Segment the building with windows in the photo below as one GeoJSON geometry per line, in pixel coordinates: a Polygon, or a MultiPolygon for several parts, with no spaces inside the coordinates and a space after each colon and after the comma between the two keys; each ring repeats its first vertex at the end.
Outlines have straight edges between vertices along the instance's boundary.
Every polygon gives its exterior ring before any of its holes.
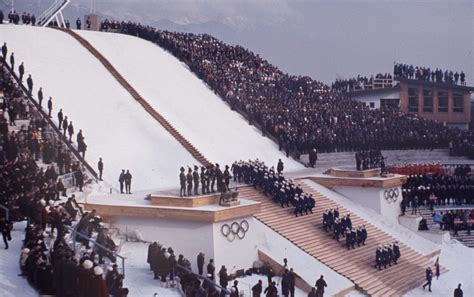
{"type": "Polygon", "coordinates": [[[416,113],[425,118],[437,121],[446,125],[467,129],[471,120],[471,94],[474,90],[474,88],[457,84],[441,83],[415,79],[410,79],[400,78],[395,86],[390,88],[356,91],[348,93],[353,99],[364,102],[371,108],[390,108],[397,107],[402,111],[408,113],[416,113]]]}
{"type": "Polygon", "coordinates": [[[403,112],[416,113],[425,118],[437,121],[452,126],[457,126],[461,128],[467,128],[471,119],[471,94],[474,90],[474,88],[455,84],[438,83],[420,80],[406,79],[400,79],[400,108],[403,112]]]}

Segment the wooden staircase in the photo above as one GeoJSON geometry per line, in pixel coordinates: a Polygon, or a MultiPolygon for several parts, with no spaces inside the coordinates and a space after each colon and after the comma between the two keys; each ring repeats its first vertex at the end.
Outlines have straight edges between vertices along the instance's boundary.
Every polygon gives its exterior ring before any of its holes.
{"type": "Polygon", "coordinates": [[[113,66],[100,52],[85,39],[75,32],[69,29],[57,27],[57,29],[66,33],[73,37],[75,39],[97,58],[110,73],[127,91],[144,109],[176,139],[193,157],[203,165],[207,166],[211,164],[211,162],[192,144],[167,120],[150,105],[127,81],[113,66]]]}
{"type": "MultiPolygon", "coordinates": [[[[254,217],[290,241],[301,249],[340,274],[348,278],[362,291],[371,296],[401,296],[425,282],[425,269],[429,266],[434,264],[432,258],[440,253],[439,250],[424,256],[400,242],[401,257],[397,264],[380,271],[374,268],[375,262],[375,251],[378,245],[394,242],[396,239],[386,233],[315,190],[302,182],[303,187],[306,192],[311,193],[316,200],[316,206],[312,214],[296,218],[291,211],[291,208],[282,208],[268,197],[251,187],[244,187],[239,189],[239,198],[257,201],[262,203],[262,211],[254,217]],[[322,214],[327,209],[338,207],[341,215],[350,213],[353,226],[365,225],[368,232],[368,238],[365,245],[349,251],[344,246],[345,238],[338,242],[322,229],[322,214]]],[[[440,267],[442,273],[447,271],[444,267],[440,267]]]]}

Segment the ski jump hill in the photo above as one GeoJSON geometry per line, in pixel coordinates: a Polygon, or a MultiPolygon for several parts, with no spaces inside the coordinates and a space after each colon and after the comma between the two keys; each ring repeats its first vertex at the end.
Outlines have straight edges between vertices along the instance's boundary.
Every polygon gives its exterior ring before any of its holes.
{"type": "MultiPolygon", "coordinates": [[[[26,75],[31,74],[34,80],[33,95],[42,87],[46,100],[50,95],[53,99],[53,120],[57,122],[56,115],[60,107],[77,130],[82,129],[88,147],[85,160],[94,167],[101,156],[105,162],[104,178],[106,187],[116,187],[118,177],[122,169],[129,169],[133,175],[132,192],[178,187],[179,167],[218,163],[223,167],[237,160],[260,159],[271,167],[281,158],[285,164],[285,171],[296,174],[304,171],[301,164],[285,156],[273,141],[264,137],[240,115],[233,111],[182,63],[170,54],[154,44],[129,35],[83,31],[71,31],[23,26],[1,26],[0,39],[8,44],[9,53],[14,51],[17,64],[25,62],[26,75]]],[[[263,204],[261,212],[253,216],[267,229],[260,234],[262,238],[269,233],[281,235],[303,254],[325,267],[330,279],[354,285],[359,291],[371,296],[398,296],[408,294],[424,282],[424,267],[431,264],[433,257],[439,255],[439,250],[427,252],[414,247],[406,241],[402,246],[404,258],[396,268],[379,273],[371,266],[375,246],[398,239],[378,225],[371,225],[366,218],[354,215],[354,223],[368,225],[370,244],[357,250],[357,254],[349,254],[317,227],[324,209],[337,207],[350,213],[327,194],[314,190],[318,186],[304,179],[306,190],[318,197],[315,213],[299,220],[292,220],[292,215],[270,202],[260,193],[249,187],[241,189],[243,198],[263,204]]],[[[442,272],[448,271],[442,266],[442,272]]]]}
{"type": "Polygon", "coordinates": [[[219,163],[222,167],[235,161],[259,158],[269,165],[275,165],[280,157],[284,161],[287,170],[297,170],[303,167],[277,150],[277,145],[269,139],[262,137],[256,128],[247,124],[244,118],[234,112],[181,62],[156,45],[138,38],[112,33],[80,32],[113,66],[132,88],[128,89],[103,64],[72,36],[58,30],[25,26],[2,26],[0,38],[8,44],[9,53],[14,51],[17,63],[25,62],[25,77],[31,74],[34,81],[33,95],[42,86],[46,101],[50,95],[53,99],[53,120],[57,122],[56,115],[60,107],[77,130],[82,129],[88,148],[86,154],[86,161],[95,168],[100,156],[105,161],[104,180],[113,187],[117,187],[119,175],[122,169],[129,169],[133,176],[132,190],[178,187],[179,166],[206,165],[209,161],[219,163]],[[141,103],[136,96],[145,98],[141,103]]]}

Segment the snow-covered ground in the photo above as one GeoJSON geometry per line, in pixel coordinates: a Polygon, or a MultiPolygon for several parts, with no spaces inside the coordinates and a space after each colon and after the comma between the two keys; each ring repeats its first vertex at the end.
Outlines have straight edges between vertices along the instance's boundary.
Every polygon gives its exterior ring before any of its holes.
{"type": "Polygon", "coordinates": [[[245,160],[259,158],[269,165],[276,165],[280,157],[285,163],[286,171],[301,169],[301,165],[278,151],[278,146],[268,138],[262,137],[260,132],[253,126],[249,126],[245,119],[237,113],[233,111],[181,62],[163,49],[152,43],[138,38],[122,34],[84,31],[76,31],[84,37],[110,61],[114,66],[143,97],[208,158],[213,161],[228,164],[240,159],[245,160]]]}
{"type": "Polygon", "coordinates": [[[9,242],[9,249],[4,249],[3,240],[0,244],[0,296],[4,297],[29,296],[37,296],[38,294],[29,284],[26,278],[17,275],[21,273],[19,265],[19,260],[21,252],[22,241],[24,238],[24,230],[27,223],[24,222],[20,223],[15,223],[11,233],[12,237],[12,241],[9,242]]]}
{"type": "MultiPolygon", "coordinates": [[[[24,60],[26,76],[31,73],[34,81],[34,95],[41,85],[45,96],[43,107],[50,95],[53,99],[53,120],[57,121],[57,113],[60,107],[73,123],[76,132],[82,128],[88,148],[85,159],[95,168],[99,157],[103,158],[105,166],[104,175],[105,181],[118,189],[118,177],[122,169],[130,169],[133,176],[132,183],[132,190],[176,186],[178,182],[178,170],[180,166],[198,164],[192,156],[163,128],[149,115],[143,109],[87,50],[71,37],[64,33],[53,29],[25,26],[7,26],[0,26],[0,40],[7,42],[9,53],[14,52],[17,66],[24,60]]],[[[104,190],[108,191],[108,186],[103,186],[104,190]]]]}
{"type": "Polygon", "coordinates": [[[461,244],[457,241],[453,240],[448,244],[437,244],[422,237],[402,226],[398,224],[394,224],[372,210],[363,207],[341,195],[309,180],[305,180],[306,183],[321,193],[343,205],[350,210],[374,225],[408,245],[422,254],[427,254],[432,251],[440,249],[441,253],[439,257],[441,265],[449,269],[449,272],[441,275],[439,280],[434,279],[432,285],[432,293],[425,291],[420,287],[409,292],[406,296],[452,296],[454,290],[460,282],[465,296],[474,296],[474,249],[469,248],[461,244]]]}

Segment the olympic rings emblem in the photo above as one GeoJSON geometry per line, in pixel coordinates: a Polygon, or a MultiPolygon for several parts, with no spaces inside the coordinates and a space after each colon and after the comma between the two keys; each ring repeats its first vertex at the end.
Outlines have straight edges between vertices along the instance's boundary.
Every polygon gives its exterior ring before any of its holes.
{"type": "Polygon", "coordinates": [[[398,188],[389,188],[391,189],[386,189],[384,192],[384,196],[388,203],[394,202],[394,203],[396,202],[398,198],[400,193],[398,188]]]}
{"type": "Polygon", "coordinates": [[[246,233],[249,229],[249,223],[245,220],[244,220],[240,222],[240,224],[237,222],[233,222],[229,227],[229,224],[226,224],[222,225],[221,230],[222,235],[227,238],[228,241],[231,242],[237,237],[237,238],[242,239],[244,238],[246,233]]]}

